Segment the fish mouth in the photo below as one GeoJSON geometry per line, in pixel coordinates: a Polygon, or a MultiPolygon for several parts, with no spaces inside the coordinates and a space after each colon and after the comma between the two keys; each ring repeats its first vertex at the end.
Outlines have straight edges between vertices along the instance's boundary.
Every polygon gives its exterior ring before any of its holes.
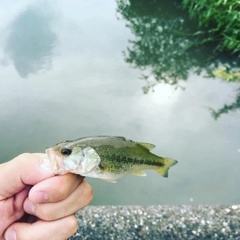
{"type": "Polygon", "coordinates": [[[59,174],[61,175],[67,172],[66,171],[64,168],[64,165],[63,158],[58,156],[52,148],[47,148],[46,151],[45,151],[48,158],[50,162],[50,164],[49,168],[54,171],[55,174],[59,174]]]}

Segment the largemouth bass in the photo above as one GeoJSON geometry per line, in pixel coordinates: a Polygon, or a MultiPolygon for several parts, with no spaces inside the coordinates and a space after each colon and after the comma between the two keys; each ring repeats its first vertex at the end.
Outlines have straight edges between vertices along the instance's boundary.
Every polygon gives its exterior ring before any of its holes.
{"type": "Polygon", "coordinates": [[[45,149],[48,157],[55,168],[57,174],[63,174],[70,172],[88,177],[98,178],[107,181],[114,182],[118,179],[129,174],[141,176],[147,176],[143,170],[154,170],[164,177],[168,177],[168,169],[178,162],[169,158],[160,157],[150,152],[155,146],[152,144],[139,142],[135,142],[124,137],[110,136],[95,136],[93,137],[86,137],[70,141],[71,140],[64,141],[55,145],[55,146],[45,149]]]}

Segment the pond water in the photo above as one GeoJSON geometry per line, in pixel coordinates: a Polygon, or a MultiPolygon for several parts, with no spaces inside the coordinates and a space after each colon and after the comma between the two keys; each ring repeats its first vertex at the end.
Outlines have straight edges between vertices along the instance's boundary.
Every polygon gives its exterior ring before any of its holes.
{"type": "MultiPolygon", "coordinates": [[[[1,88],[0,101],[0,143],[1,162],[7,161],[24,152],[44,152],[45,148],[63,140],[95,135],[120,135],[137,141],[153,143],[157,147],[152,151],[158,155],[177,159],[179,163],[170,169],[168,178],[163,178],[154,171],[147,171],[147,177],[138,177],[130,175],[113,184],[94,179],[87,178],[94,191],[93,205],[180,204],[237,204],[240,200],[240,111],[229,111],[215,119],[208,108],[221,109],[224,105],[234,103],[239,87],[236,83],[228,83],[220,79],[206,77],[206,70],[199,75],[189,67],[187,77],[184,71],[181,76],[187,81],[180,80],[171,85],[166,82],[176,81],[173,71],[180,73],[193,57],[178,60],[178,53],[185,47],[184,42],[174,46],[170,39],[158,55],[164,55],[162,65],[155,64],[152,54],[140,56],[154,62],[145,68],[140,60],[139,67],[132,61],[127,61],[127,51],[134,45],[128,41],[137,39],[140,33],[126,25],[135,24],[137,20],[130,23],[120,10],[120,1],[107,1],[101,2],[96,0],[67,2],[63,1],[37,1],[21,0],[14,4],[10,1],[0,1],[0,84],[1,88]],[[157,82],[157,74],[166,77],[168,81],[157,84],[145,94],[142,88],[157,82]],[[156,73],[159,68],[166,72],[156,73]],[[142,78],[147,78],[150,84],[142,78]],[[175,54],[172,61],[171,54],[175,54]]],[[[199,51],[199,58],[204,58],[204,52],[199,51]]],[[[153,43],[153,53],[159,50],[153,43]]],[[[147,28],[153,26],[146,22],[147,28]]],[[[162,31],[161,26],[157,27],[162,31]]]]}

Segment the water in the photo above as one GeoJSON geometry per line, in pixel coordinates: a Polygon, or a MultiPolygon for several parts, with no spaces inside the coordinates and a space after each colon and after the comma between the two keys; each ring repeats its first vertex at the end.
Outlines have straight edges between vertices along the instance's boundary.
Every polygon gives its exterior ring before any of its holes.
{"type": "MultiPolygon", "coordinates": [[[[131,48],[129,41],[136,38],[126,25],[130,23],[117,10],[118,6],[115,1],[107,1],[102,4],[98,1],[72,1],[70,5],[64,1],[34,1],[25,0],[15,4],[5,1],[0,2],[0,61],[1,65],[0,78],[1,93],[0,98],[0,114],[1,162],[7,161],[24,152],[44,152],[45,148],[63,140],[93,135],[121,135],[134,140],[152,143],[158,146],[152,151],[159,155],[176,159],[180,162],[170,170],[168,179],[163,178],[153,171],[147,171],[148,177],[128,176],[119,180],[117,184],[108,183],[95,179],[87,179],[94,189],[93,205],[154,204],[238,204],[240,199],[239,183],[240,179],[240,126],[239,122],[240,110],[230,111],[215,120],[208,108],[220,109],[226,104],[234,103],[239,85],[225,82],[220,79],[206,78],[206,68],[199,77],[192,68],[194,63],[180,74],[183,79],[187,72],[187,81],[180,81],[172,72],[178,72],[194,58],[187,57],[181,64],[181,69],[173,68],[181,63],[176,56],[163,68],[167,82],[174,81],[184,89],[162,83],[155,86],[153,91],[149,90],[147,94],[143,93],[142,87],[147,86],[147,82],[141,79],[142,74],[147,75],[150,86],[160,74],[148,61],[145,71],[126,62],[127,48],[131,48]]],[[[165,54],[169,56],[172,49],[162,53],[164,61],[165,54]]],[[[180,51],[180,46],[176,44],[176,52],[180,51]]],[[[154,61],[151,54],[145,57],[154,61]]],[[[204,52],[200,53],[199,58],[204,58],[204,52]]]]}

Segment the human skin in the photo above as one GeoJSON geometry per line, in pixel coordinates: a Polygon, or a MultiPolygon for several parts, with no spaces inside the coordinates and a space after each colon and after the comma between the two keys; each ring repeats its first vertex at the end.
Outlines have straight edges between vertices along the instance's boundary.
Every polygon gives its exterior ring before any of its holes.
{"type": "Polygon", "coordinates": [[[30,154],[26,153],[20,155],[8,162],[0,164],[0,240],[43,240],[48,239],[55,240],[63,240],[68,238],[76,232],[78,225],[74,213],[89,204],[93,196],[91,187],[81,176],[73,174],[68,174],[60,176],[55,176],[52,169],[48,169],[42,166],[43,160],[47,156],[44,154],[30,154]]]}

